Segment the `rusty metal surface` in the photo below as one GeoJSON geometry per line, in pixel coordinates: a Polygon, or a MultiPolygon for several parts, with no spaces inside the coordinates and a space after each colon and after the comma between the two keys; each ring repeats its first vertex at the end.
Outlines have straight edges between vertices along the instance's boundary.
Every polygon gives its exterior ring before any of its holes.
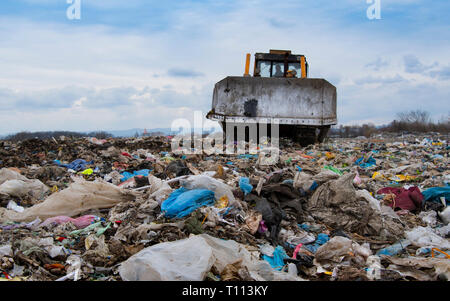
{"type": "Polygon", "coordinates": [[[336,110],[336,88],[326,80],[322,79],[276,78],[250,77],[227,77],[215,85],[212,104],[213,113],[207,116],[211,119],[221,121],[245,122],[247,120],[258,121],[267,118],[277,118],[280,124],[301,124],[313,126],[332,125],[337,123],[336,110]]]}

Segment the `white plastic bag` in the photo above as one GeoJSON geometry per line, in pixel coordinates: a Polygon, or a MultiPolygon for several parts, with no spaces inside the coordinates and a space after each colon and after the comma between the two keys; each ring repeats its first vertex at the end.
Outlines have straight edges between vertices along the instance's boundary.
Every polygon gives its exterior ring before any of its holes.
{"type": "Polygon", "coordinates": [[[0,222],[13,221],[33,221],[38,217],[42,220],[52,217],[59,216],[67,216],[72,217],[91,209],[97,209],[110,208],[123,201],[132,201],[135,197],[131,192],[125,191],[109,183],[102,181],[96,181],[92,182],[86,181],[81,178],[74,178],[74,182],[66,189],[55,193],[50,196],[43,202],[26,209],[21,213],[10,210],[4,208],[0,208],[0,222]]]}
{"type": "Polygon", "coordinates": [[[12,210],[18,212],[22,212],[26,209],[23,207],[18,205],[13,201],[12,200],[8,202],[7,209],[12,210]]]}
{"type": "Polygon", "coordinates": [[[372,197],[368,191],[364,189],[365,190],[357,190],[356,193],[357,196],[363,198],[368,201],[368,202],[372,209],[376,211],[377,213],[381,213],[381,206],[379,201],[373,197],[372,197]]]}
{"type": "Polygon", "coordinates": [[[229,205],[233,206],[239,209],[243,209],[242,208],[241,204],[235,199],[232,191],[228,185],[216,179],[210,177],[206,175],[193,175],[195,176],[190,176],[186,179],[181,179],[180,184],[185,188],[190,190],[195,189],[207,189],[215,192],[215,197],[216,201],[220,201],[224,197],[228,198],[229,205]]]}
{"type": "Polygon", "coordinates": [[[419,247],[433,247],[445,250],[446,249],[450,249],[450,242],[446,239],[445,239],[434,233],[433,229],[430,227],[417,227],[412,230],[405,233],[406,237],[415,245],[419,247]]]}
{"type": "Polygon", "coordinates": [[[228,264],[232,264],[242,259],[242,266],[247,268],[251,277],[258,281],[285,280],[303,280],[300,278],[273,270],[266,261],[259,260],[256,256],[251,254],[243,245],[231,240],[225,240],[212,237],[206,234],[202,234],[185,239],[172,242],[161,243],[147,248],[134,255],[120,265],[119,270],[121,278],[126,281],[200,281],[204,280],[206,274],[214,266],[220,274],[228,264]]]}
{"type": "Polygon", "coordinates": [[[203,238],[196,236],[192,238],[171,242],[161,243],[145,249],[131,257],[120,266],[119,272],[123,280],[128,281],[202,281],[214,262],[214,257],[211,248],[203,238]]]}
{"type": "Polygon", "coordinates": [[[7,256],[11,256],[13,255],[13,251],[11,245],[4,245],[0,246],[0,257],[7,256]]]}
{"type": "Polygon", "coordinates": [[[445,224],[449,224],[450,222],[450,206],[448,206],[441,212],[439,212],[439,215],[444,223],[445,224]]]}
{"type": "Polygon", "coordinates": [[[0,170],[0,185],[9,180],[20,180],[25,181],[28,179],[16,171],[7,168],[3,168],[1,169],[0,170]]]}
{"type": "Polygon", "coordinates": [[[437,212],[432,210],[427,212],[424,211],[419,214],[419,216],[422,220],[424,222],[429,226],[434,227],[436,226],[437,220],[437,212]]]}
{"type": "Polygon", "coordinates": [[[150,198],[151,198],[158,202],[159,206],[166,199],[167,199],[170,194],[171,194],[173,190],[169,185],[169,184],[156,177],[152,175],[149,175],[148,179],[151,186],[150,189],[150,198]]]}
{"type": "Polygon", "coordinates": [[[15,180],[9,180],[0,185],[0,193],[1,193],[16,197],[24,197],[29,194],[35,198],[40,198],[50,189],[37,179],[33,180],[15,180]]]}

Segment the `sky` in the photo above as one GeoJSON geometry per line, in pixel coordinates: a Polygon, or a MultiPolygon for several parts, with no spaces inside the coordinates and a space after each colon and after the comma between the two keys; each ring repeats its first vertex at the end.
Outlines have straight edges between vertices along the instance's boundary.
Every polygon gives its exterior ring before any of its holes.
{"type": "Polygon", "coordinates": [[[367,11],[374,0],[287,0],[283,1],[255,0],[175,0],[164,1],[122,0],[0,0],[0,135],[23,131],[68,130],[73,131],[116,130],[135,128],[169,128],[176,118],[194,119],[194,111],[202,111],[204,116],[210,110],[214,84],[227,76],[243,76],[246,52],[252,54],[273,49],[289,49],[296,54],[305,54],[309,64],[309,77],[326,79],[337,87],[338,124],[349,125],[367,123],[378,125],[389,123],[400,112],[419,109],[428,111],[436,121],[448,119],[450,112],[450,0],[380,0],[380,19],[368,19],[367,11]],[[80,1],[80,19],[69,18],[72,5],[80,1]]]}

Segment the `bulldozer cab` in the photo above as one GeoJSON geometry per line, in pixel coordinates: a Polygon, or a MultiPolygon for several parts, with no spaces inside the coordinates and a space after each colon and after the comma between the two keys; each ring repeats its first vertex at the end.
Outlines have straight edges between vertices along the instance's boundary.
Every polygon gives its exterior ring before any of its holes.
{"type": "MultiPolygon", "coordinates": [[[[256,53],[255,56],[254,77],[277,77],[281,78],[284,77],[307,78],[308,72],[308,64],[304,55],[294,55],[288,50],[270,50],[270,53],[256,53]]],[[[246,59],[249,60],[249,55],[246,59]]]]}

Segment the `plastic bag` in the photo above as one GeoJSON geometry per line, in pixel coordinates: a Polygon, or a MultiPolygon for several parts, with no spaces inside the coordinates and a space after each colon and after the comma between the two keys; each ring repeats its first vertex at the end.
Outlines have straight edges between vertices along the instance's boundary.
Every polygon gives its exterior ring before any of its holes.
{"type": "Polygon", "coordinates": [[[320,247],[315,254],[315,258],[318,262],[329,261],[337,262],[338,263],[342,261],[342,257],[348,254],[352,249],[352,241],[346,237],[336,236],[331,239],[325,244],[320,247]]]}
{"type": "Polygon", "coordinates": [[[274,247],[267,243],[266,244],[260,245],[259,246],[259,250],[261,253],[262,254],[266,256],[273,256],[275,249],[274,247]]]}
{"type": "Polygon", "coordinates": [[[304,246],[305,249],[313,253],[316,253],[319,248],[330,240],[330,238],[327,234],[323,233],[320,233],[315,240],[314,244],[308,244],[304,246]]]}
{"type": "MultiPolygon", "coordinates": [[[[313,234],[309,234],[305,232],[302,232],[302,233],[290,236],[286,239],[286,242],[290,244],[295,246],[301,244],[308,244],[312,243],[317,240],[313,234]]],[[[283,231],[285,230],[281,230],[280,233],[283,231]]]]}
{"type": "Polygon", "coordinates": [[[286,253],[284,249],[280,246],[277,246],[274,251],[272,256],[263,255],[263,259],[267,261],[270,264],[273,269],[280,271],[284,266],[285,265],[283,259],[288,258],[289,258],[286,253]]]}
{"type": "Polygon", "coordinates": [[[99,180],[92,182],[86,181],[81,178],[74,178],[74,182],[68,188],[51,195],[43,202],[26,209],[21,213],[16,212],[0,208],[0,222],[11,221],[32,221],[38,217],[42,220],[52,217],[59,216],[68,216],[70,217],[78,215],[85,211],[92,209],[97,209],[110,208],[119,203],[125,201],[131,201],[136,197],[131,192],[125,191],[111,184],[99,180]]]}
{"type": "Polygon", "coordinates": [[[35,238],[27,237],[20,242],[20,250],[23,254],[27,256],[32,253],[36,251],[41,249],[45,250],[50,257],[53,258],[60,256],[64,256],[70,253],[70,251],[64,247],[60,246],[54,245],[54,240],[52,237],[42,238],[35,238]]]}
{"type": "Polygon", "coordinates": [[[79,171],[87,169],[88,168],[85,166],[89,165],[94,164],[94,161],[88,161],[81,159],[77,159],[68,164],[62,164],[57,160],[56,160],[53,162],[59,166],[66,167],[67,169],[71,169],[77,171],[79,171]]]}
{"type": "Polygon", "coordinates": [[[96,216],[92,215],[84,215],[86,216],[82,216],[75,219],[67,216],[59,216],[51,218],[49,218],[43,222],[40,226],[41,227],[46,226],[52,224],[58,224],[56,225],[64,224],[70,222],[75,225],[78,229],[81,229],[86,227],[93,223],[95,220],[100,219],[96,216]]]}
{"type": "Polygon", "coordinates": [[[450,186],[445,186],[447,187],[436,187],[430,188],[422,192],[422,193],[424,197],[424,202],[434,202],[439,203],[441,202],[440,197],[444,197],[446,201],[446,205],[450,205],[450,186]]]}
{"type": "Polygon", "coordinates": [[[42,197],[50,189],[40,181],[36,179],[34,180],[25,179],[27,180],[21,180],[15,179],[17,180],[9,180],[0,185],[0,193],[1,193],[16,197],[24,197],[28,195],[28,194],[32,196],[37,199],[42,197]]]}
{"type": "Polygon", "coordinates": [[[341,172],[338,168],[331,166],[324,166],[323,169],[331,171],[336,174],[340,176],[342,176],[343,175],[342,170],[341,172]]]}
{"type": "Polygon", "coordinates": [[[371,156],[368,158],[366,159],[364,156],[356,160],[355,164],[359,165],[362,168],[368,168],[376,165],[376,160],[371,156]]]}
{"type": "Polygon", "coordinates": [[[342,176],[342,173],[340,174],[333,170],[328,169],[324,168],[321,172],[312,177],[313,181],[317,182],[320,185],[331,180],[338,179],[341,174],[342,176]]]}
{"type": "Polygon", "coordinates": [[[406,237],[415,245],[419,247],[434,247],[439,248],[444,250],[446,249],[450,249],[450,242],[446,239],[445,239],[434,233],[433,229],[430,227],[417,227],[412,230],[405,233],[406,237]]]}
{"type": "Polygon", "coordinates": [[[363,182],[362,181],[360,177],[358,172],[356,172],[356,175],[353,181],[354,184],[358,186],[359,185],[363,182]]]}
{"type": "Polygon", "coordinates": [[[89,139],[88,137],[88,141],[94,144],[98,145],[102,145],[108,141],[105,139],[98,139],[94,137],[90,137],[89,139]]]}
{"type": "Polygon", "coordinates": [[[437,223],[437,212],[432,210],[427,212],[424,211],[419,214],[419,216],[422,220],[424,222],[428,225],[432,227],[435,227],[437,223]]]}
{"type": "Polygon", "coordinates": [[[439,236],[444,237],[448,237],[450,234],[450,224],[447,225],[442,227],[437,228],[434,230],[439,236]]]}
{"type": "Polygon", "coordinates": [[[305,192],[310,190],[314,183],[314,180],[311,178],[314,177],[304,172],[297,172],[294,178],[294,185],[293,183],[294,188],[300,188],[304,190],[305,192]]]}
{"type": "Polygon", "coordinates": [[[229,205],[236,207],[234,208],[242,209],[241,203],[235,199],[232,191],[228,185],[206,175],[193,175],[195,176],[190,176],[186,179],[180,180],[180,184],[185,188],[190,190],[195,189],[206,189],[214,191],[216,201],[220,201],[221,199],[225,197],[228,199],[229,205]]]}
{"type": "Polygon", "coordinates": [[[142,169],[144,170],[135,171],[132,173],[128,172],[124,172],[120,175],[123,177],[119,180],[122,182],[124,182],[129,179],[133,177],[141,175],[142,176],[148,177],[150,170],[148,169],[142,169]]]}
{"type": "Polygon", "coordinates": [[[450,206],[446,207],[443,211],[438,213],[440,217],[444,223],[445,224],[449,224],[450,222],[450,206]]]}
{"type": "Polygon", "coordinates": [[[151,185],[150,190],[150,198],[152,198],[156,201],[157,201],[159,205],[173,192],[173,189],[165,182],[164,182],[160,179],[152,175],[151,174],[148,178],[150,185],[151,185]]]}
{"type": "Polygon", "coordinates": [[[364,198],[369,204],[376,212],[381,213],[381,207],[380,202],[371,195],[370,194],[367,190],[363,189],[365,190],[357,190],[356,193],[357,196],[360,197],[364,198]]]}
{"type": "Polygon", "coordinates": [[[213,237],[206,234],[202,234],[178,241],[161,243],[147,248],[134,255],[120,265],[119,269],[119,273],[122,279],[126,281],[202,281],[213,266],[221,274],[226,266],[242,260],[241,266],[247,268],[251,277],[257,281],[288,280],[303,280],[300,278],[273,270],[267,262],[258,259],[258,257],[249,252],[243,245],[231,240],[225,240],[213,237]]]}
{"type": "Polygon", "coordinates": [[[126,281],[202,281],[207,273],[211,268],[214,262],[213,250],[203,238],[199,236],[191,237],[193,238],[158,244],[145,249],[129,258],[128,260],[122,263],[119,269],[120,276],[126,281]]]}
{"type": "Polygon", "coordinates": [[[7,168],[4,168],[0,169],[0,185],[9,180],[18,180],[27,181],[28,179],[19,173],[11,169],[7,168]]]}
{"type": "Polygon", "coordinates": [[[0,255],[1,257],[5,256],[9,256],[12,257],[13,255],[13,251],[11,245],[1,245],[0,248],[0,255]]]}
{"type": "Polygon", "coordinates": [[[73,254],[68,257],[66,261],[67,264],[70,265],[67,270],[67,275],[60,278],[54,281],[64,281],[68,279],[72,279],[77,282],[80,278],[82,273],[81,267],[83,262],[82,258],[78,255],[73,254]]]}
{"type": "Polygon", "coordinates": [[[203,189],[199,189],[187,190],[182,187],[171,194],[168,199],[164,201],[161,205],[161,212],[165,212],[165,216],[169,218],[179,218],[187,216],[198,208],[209,205],[214,205],[215,200],[214,197],[214,192],[209,190],[203,189]]]}
{"type": "Polygon", "coordinates": [[[253,186],[250,183],[249,179],[244,177],[241,177],[239,181],[239,185],[240,189],[244,192],[245,195],[249,194],[253,190],[253,186]]]}
{"type": "Polygon", "coordinates": [[[12,200],[8,202],[7,209],[12,210],[18,212],[22,212],[26,209],[23,207],[18,205],[13,201],[12,200]]]}

